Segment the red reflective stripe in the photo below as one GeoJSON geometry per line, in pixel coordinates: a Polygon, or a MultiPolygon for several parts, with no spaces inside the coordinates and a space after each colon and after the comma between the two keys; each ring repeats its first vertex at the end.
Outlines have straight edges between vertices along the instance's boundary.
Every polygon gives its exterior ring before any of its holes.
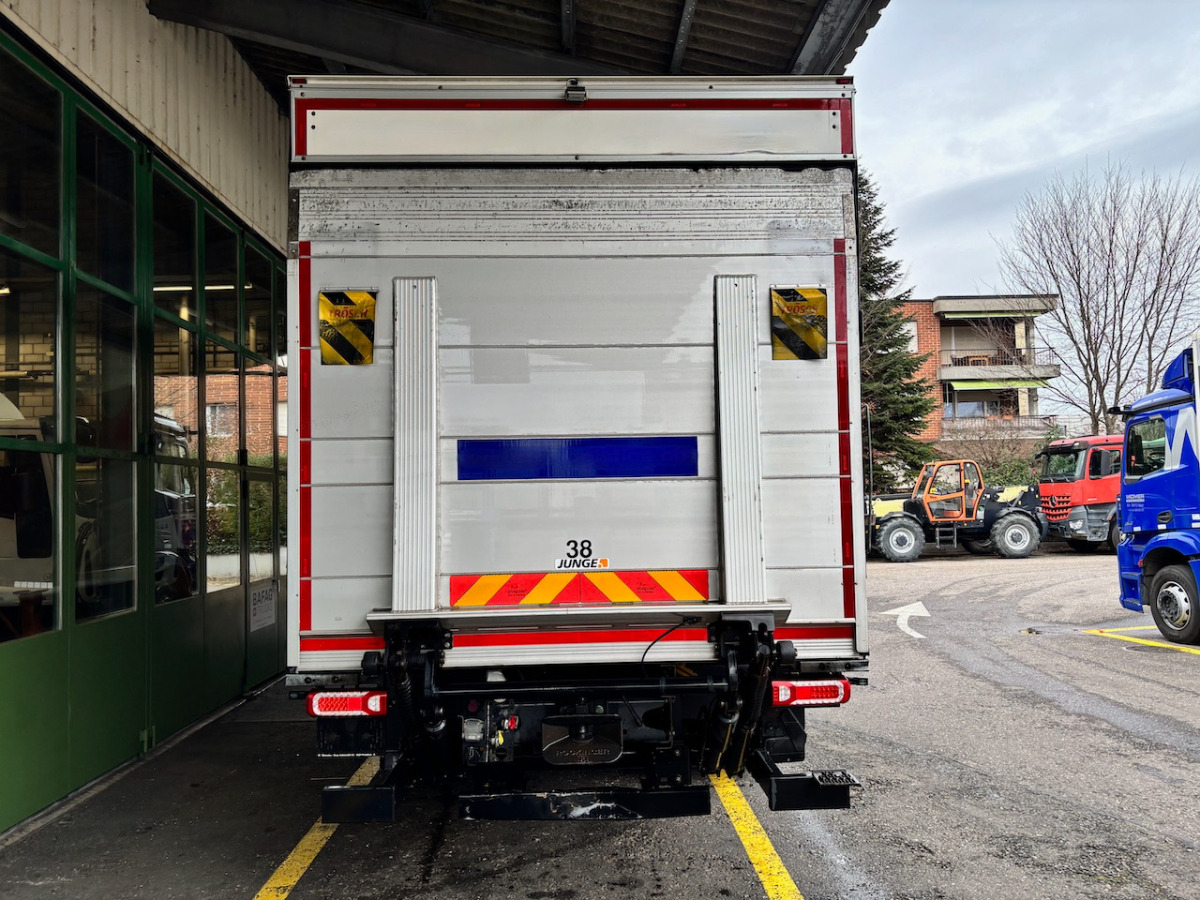
{"type": "Polygon", "coordinates": [[[842,580],[844,604],[844,615],[848,618],[853,618],[856,600],[856,574],[853,566],[844,566],[842,572],[842,580]]]}
{"type": "Polygon", "coordinates": [[[781,627],[776,629],[774,634],[775,640],[813,640],[847,638],[854,638],[854,627],[850,625],[834,625],[832,626],[821,626],[781,627]]]}
{"type": "Polygon", "coordinates": [[[312,451],[312,443],[310,439],[304,439],[300,441],[299,450],[300,459],[299,462],[299,483],[308,486],[312,484],[312,465],[311,461],[312,451]]]}
{"type": "MultiPolygon", "coordinates": [[[[849,378],[849,328],[847,286],[847,260],[845,239],[834,239],[834,315],[837,325],[838,340],[836,346],[838,422],[839,434],[839,489],[843,577],[843,615],[848,619],[856,616],[856,593],[853,572],[855,560],[854,550],[855,532],[858,514],[853,501],[850,423],[851,419],[849,378]]],[[[845,112],[849,112],[849,100],[845,112]]]]}
{"type": "Polygon", "coordinates": [[[312,547],[312,528],[311,487],[302,484],[298,490],[300,507],[299,511],[300,527],[299,545],[300,561],[300,576],[305,579],[313,575],[311,555],[312,547]]]}
{"type": "Polygon", "coordinates": [[[311,461],[311,362],[306,349],[311,341],[311,242],[301,240],[298,244],[297,273],[298,277],[297,294],[299,322],[299,359],[290,362],[297,367],[299,379],[299,406],[298,413],[300,484],[298,495],[299,534],[297,538],[299,557],[299,630],[306,631],[312,630],[312,559],[311,461]]]}
{"type": "MultiPolygon", "coordinates": [[[[490,632],[454,635],[454,647],[513,646],[527,645],[637,642],[649,642],[659,638],[659,642],[708,641],[707,629],[687,628],[665,633],[666,629],[610,629],[591,631],[570,631],[490,632]]],[[[300,645],[302,652],[365,650],[384,649],[384,638],[371,636],[333,638],[301,638],[300,645]]],[[[846,625],[828,626],[792,626],[775,629],[776,640],[792,640],[852,638],[854,634],[853,626],[846,625]]]]}
{"type": "Polygon", "coordinates": [[[841,126],[842,153],[853,156],[854,150],[853,119],[852,110],[852,101],[848,98],[840,101],[841,106],[840,110],[842,114],[840,128],[841,126]]]}
{"type": "MultiPolygon", "coordinates": [[[[708,641],[708,629],[682,628],[668,633],[663,629],[610,629],[591,631],[571,631],[485,632],[453,635],[454,648],[504,646],[638,642],[649,643],[657,638],[659,643],[669,642],[708,641]]],[[[826,626],[794,626],[777,628],[774,635],[776,640],[802,640],[854,639],[854,628],[851,624],[826,626]]]]}
{"type": "Polygon", "coordinates": [[[299,631],[312,631],[312,601],[311,594],[312,584],[310,578],[301,577],[299,584],[299,631]]]}
{"type": "Polygon", "coordinates": [[[298,260],[298,292],[299,340],[301,349],[310,347],[312,339],[312,327],[313,299],[311,287],[311,241],[300,241],[297,246],[298,260]]]}
{"type": "MultiPolygon", "coordinates": [[[[843,121],[848,114],[849,101],[845,99],[782,99],[778,98],[698,99],[590,99],[584,104],[569,103],[564,99],[507,99],[485,100],[470,99],[336,98],[311,98],[295,100],[298,156],[303,138],[301,124],[309,111],[322,110],[565,110],[580,112],[603,110],[751,110],[760,109],[785,111],[808,110],[826,110],[843,112],[843,121]]],[[[843,147],[847,141],[843,135],[843,147]]]]}
{"type": "Polygon", "coordinates": [[[356,637],[324,638],[302,638],[300,642],[301,652],[348,651],[355,650],[381,650],[385,648],[385,643],[383,637],[367,636],[360,636],[356,637]]]}
{"type": "Polygon", "coordinates": [[[590,631],[517,632],[460,634],[453,635],[454,648],[477,647],[563,644],[615,643],[625,642],[648,643],[658,638],[659,642],[708,641],[707,629],[688,628],[668,632],[664,629],[619,630],[613,629],[590,631]]]}
{"type": "Polygon", "coordinates": [[[843,565],[853,565],[854,557],[854,534],[857,527],[853,497],[851,479],[849,475],[843,475],[839,480],[841,518],[842,530],[842,555],[843,565]]]}
{"type": "Polygon", "coordinates": [[[293,126],[294,128],[294,155],[301,158],[307,154],[307,132],[306,117],[302,112],[300,103],[296,101],[293,126]]]}

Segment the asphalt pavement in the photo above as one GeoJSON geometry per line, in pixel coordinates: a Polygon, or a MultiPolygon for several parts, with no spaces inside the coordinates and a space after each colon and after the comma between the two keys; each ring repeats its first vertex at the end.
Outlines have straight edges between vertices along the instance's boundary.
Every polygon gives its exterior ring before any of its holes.
{"type": "Polygon", "coordinates": [[[753,782],[742,783],[743,793],[788,877],[771,885],[716,797],[711,817],[637,822],[472,822],[459,820],[452,805],[436,793],[417,794],[404,805],[404,820],[389,826],[318,826],[319,788],[351,777],[359,761],[315,759],[312,724],[278,684],[0,839],[0,898],[42,898],[370,898],[751,898],[801,896],[814,900],[921,898],[1192,898],[1200,894],[1200,691],[1200,655],[1162,641],[1147,615],[1128,614],[1116,602],[1115,557],[1050,547],[1024,561],[941,552],[904,565],[872,560],[867,566],[872,654],[870,686],[856,688],[848,705],[811,714],[808,768],[847,768],[863,780],[850,810],[771,813],[753,782]],[[264,890],[302,847],[317,846],[287,891],[264,890]]]}

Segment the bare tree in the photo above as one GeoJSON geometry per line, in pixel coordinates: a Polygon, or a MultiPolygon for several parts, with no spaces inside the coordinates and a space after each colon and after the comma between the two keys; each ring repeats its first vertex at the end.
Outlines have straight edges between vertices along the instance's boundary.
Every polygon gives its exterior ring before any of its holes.
{"type": "MultiPolygon", "coordinates": [[[[938,459],[973,459],[980,465],[986,483],[1013,485],[1030,483],[1034,480],[1033,467],[1035,453],[1058,435],[1048,423],[1045,433],[1031,438],[1029,428],[1010,418],[999,417],[992,419],[983,419],[942,438],[937,445],[938,459]]],[[[960,420],[960,425],[971,420],[960,420]]]]}
{"type": "Polygon", "coordinates": [[[1063,374],[1044,390],[1090,418],[1093,433],[1113,431],[1117,421],[1106,411],[1154,388],[1179,339],[1196,325],[1197,291],[1200,287],[1200,181],[1153,174],[1134,179],[1123,164],[1110,164],[1098,178],[1086,167],[1070,181],[1059,173],[1038,193],[1027,194],[1019,207],[1011,245],[1001,245],[1000,265],[1008,287],[1029,294],[1058,294],[1059,304],[1037,322],[1044,341],[1059,353],[1063,374]]]}

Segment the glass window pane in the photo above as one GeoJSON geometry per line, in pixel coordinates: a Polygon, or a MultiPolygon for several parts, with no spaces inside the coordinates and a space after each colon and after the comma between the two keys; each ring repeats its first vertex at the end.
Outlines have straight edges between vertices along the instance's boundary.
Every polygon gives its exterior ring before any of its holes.
{"type": "Polygon", "coordinates": [[[7,53],[0,51],[0,83],[5,87],[0,93],[0,232],[57,258],[60,252],[60,180],[62,100],[58,92],[43,82],[7,53]]]}
{"type": "Polygon", "coordinates": [[[238,339],[238,243],[236,234],[212,217],[205,215],[205,319],[210,329],[219,336],[232,342],[238,339]]]}
{"type": "Polygon", "coordinates": [[[288,521],[287,512],[287,505],[288,493],[286,489],[288,460],[285,447],[280,452],[278,459],[278,484],[284,488],[279,491],[279,518],[277,531],[279,543],[278,550],[278,565],[280,575],[287,575],[287,548],[288,542],[287,525],[288,521]]]}
{"type": "Polygon", "coordinates": [[[132,305],[82,285],[77,294],[76,311],[76,406],[75,437],[79,445],[133,451],[135,430],[134,383],[134,309],[132,305]]]}
{"type": "Polygon", "coordinates": [[[205,420],[206,448],[205,455],[208,460],[228,462],[237,462],[237,453],[242,445],[240,438],[240,375],[237,354],[213,342],[208,342],[205,357],[205,420]]]}
{"type": "Polygon", "coordinates": [[[51,270],[23,260],[0,249],[0,430],[5,434],[37,439],[53,440],[57,438],[55,423],[55,365],[58,334],[57,316],[58,298],[57,277],[51,270]]]}
{"type": "Polygon", "coordinates": [[[196,213],[194,200],[160,174],[156,174],[153,183],[154,249],[154,300],[158,308],[172,313],[187,321],[195,320],[196,226],[196,213]]]}
{"type": "Polygon", "coordinates": [[[274,426],[275,400],[273,367],[266,364],[248,365],[246,372],[246,447],[250,465],[274,468],[274,456],[277,439],[274,426]]]}
{"type": "Polygon", "coordinates": [[[207,590],[211,592],[240,584],[240,477],[238,471],[233,469],[209,469],[207,473],[205,556],[207,590]]]}
{"type": "Polygon", "coordinates": [[[198,404],[199,341],[196,333],[156,318],[154,336],[154,384],[155,444],[153,452],[159,455],[187,458],[197,458],[199,433],[198,404]]]}
{"type": "Polygon", "coordinates": [[[76,622],[135,607],[136,583],[135,465],[132,461],[101,458],[79,458],[75,472],[76,518],[75,562],[76,568],[76,622]]]}
{"type": "Polygon", "coordinates": [[[1165,465],[1166,431],[1165,420],[1159,416],[1135,424],[1129,428],[1127,440],[1126,483],[1162,469],[1165,465]]]}
{"type": "Polygon", "coordinates": [[[274,577],[273,559],[275,530],[273,526],[273,485],[271,481],[251,480],[249,484],[248,536],[249,544],[249,579],[252,581],[274,577]]]}
{"type": "Polygon", "coordinates": [[[133,288],[134,254],[134,199],[133,195],[134,151],[89,117],[81,114],[78,118],[77,154],[77,263],[82,270],[130,292],[133,288]]]}
{"type": "Polygon", "coordinates": [[[284,286],[285,280],[283,273],[277,268],[275,272],[275,283],[276,287],[275,298],[275,351],[277,364],[286,369],[287,364],[287,306],[284,286]]]}
{"type": "Polygon", "coordinates": [[[246,282],[244,286],[243,301],[245,313],[245,324],[243,345],[252,352],[266,359],[271,359],[273,351],[272,284],[274,268],[270,261],[254,250],[247,248],[245,254],[246,282]]]}
{"type": "Polygon", "coordinates": [[[197,588],[196,529],[196,483],[198,468],[187,465],[160,463],[155,465],[155,600],[160,603],[182,599],[195,595],[197,588]]]}
{"type": "Polygon", "coordinates": [[[56,458],[50,454],[31,451],[0,449],[0,642],[41,633],[58,626],[57,555],[55,546],[57,531],[54,475],[56,458]]]}

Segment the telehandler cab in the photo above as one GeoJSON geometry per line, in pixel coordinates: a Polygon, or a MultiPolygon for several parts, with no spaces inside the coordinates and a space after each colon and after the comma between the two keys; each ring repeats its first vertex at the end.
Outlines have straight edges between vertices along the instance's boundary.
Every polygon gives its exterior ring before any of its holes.
{"type": "Polygon", "coordinates": [[[918,558],[928,542],[940,549],[962,546],[972,553],[995,552],[1006,558],[1025,558],[1036,550],[1045,536],[1047,528],[1036,487],[1006,488],[985,485],[978,464],[971,460],[943,460],[926,464],[921,471],[911,495],[906,498],[878,499],[872,504],[871,545],[892,562],[908,562],[918,558]]]}

